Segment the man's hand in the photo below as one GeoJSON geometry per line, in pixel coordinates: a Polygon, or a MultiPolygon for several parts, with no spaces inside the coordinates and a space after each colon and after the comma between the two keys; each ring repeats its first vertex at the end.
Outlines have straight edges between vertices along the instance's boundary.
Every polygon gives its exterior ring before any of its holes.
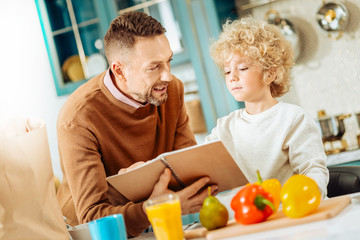
{"type": "MultiPolygon", "coordinates": [[[[189,186],[180,191],[176,192],[180,200],[183,215],[198,212],[201,208],[204,200],[208,195],[207,189],[202,190],[204,191],[199,192],[199,190],[205,186],[209,181],[209,177],[203,177],[195,182],[189,186]]],[[[171,178],[171,173],[169,169],[165,169],[165,170],[160,177],[158,181],[155,185],[152,193],[149,198],[152,198],[166,194],[175,193],[167,188],[171,178]]],[[[217,192],[217,188],[216,184],[211,186],[212,195],[215,195],[217,192]]]]}
{"type": "Polygon", "coordinates": [[[118,172],[118,174],[123,173],[136,168],[144,164],[146,162],[140,161],[138,162],[137,162],[131,165],[130,167],[126,168],[121,168],[118,172]]]}

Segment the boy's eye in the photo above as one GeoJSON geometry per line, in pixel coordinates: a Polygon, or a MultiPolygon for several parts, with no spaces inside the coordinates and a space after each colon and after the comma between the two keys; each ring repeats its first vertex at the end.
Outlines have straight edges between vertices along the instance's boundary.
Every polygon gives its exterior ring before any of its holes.
{"type": "Polygon", "coordinates": [[[226,75],[230,74],[230,71],[225,71],[224,74],[226,75]]]}
{"type": "Polygon", "coordinates": [[[240,71],[243,71],[248,70],[248,67],[242,67],[244,68],[239,68],[240,71]]]}

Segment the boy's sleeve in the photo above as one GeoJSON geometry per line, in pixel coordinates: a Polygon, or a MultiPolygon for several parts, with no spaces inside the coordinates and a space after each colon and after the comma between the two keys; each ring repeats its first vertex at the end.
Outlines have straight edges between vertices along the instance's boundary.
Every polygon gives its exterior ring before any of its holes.
{"type": "Polygon", "coordinates": [[[217,133],[217,128],[215,128],[217,127],[213,128],[211,132],[205,139],[205,143],[211,142],[212,141],[219,140],[219,137],[217,133]]]}
{"type": "Polygon", "coordinates": [[[301,114],[294,120],[286,140],[284,148],[288,147],[289,153],[289,159],[292,170],[296,173],[305,175],[315,180],[321,192],[323,199],[327,194],[327,187],[329,179],[329,172],[326,163],[326,157],[323,146],[319,127],[318,127],[313,119],[309,116],[305,114],[301,114]]]}

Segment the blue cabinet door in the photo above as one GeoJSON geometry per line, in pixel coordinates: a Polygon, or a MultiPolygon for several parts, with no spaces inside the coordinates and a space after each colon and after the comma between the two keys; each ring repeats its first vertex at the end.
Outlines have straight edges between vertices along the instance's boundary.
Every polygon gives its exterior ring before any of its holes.
{"type": "Polygon", "coordinates": [[[38,13],[47,51],[56,89],[58,96],[68,94],[72,92],[91,77],[107,68],[107,64],[102,49],[102,40],[113,15],[108,1],[84,0],[35,0],[38,13]],[[95,65],[96,67],[90,67],[95,65]]]}

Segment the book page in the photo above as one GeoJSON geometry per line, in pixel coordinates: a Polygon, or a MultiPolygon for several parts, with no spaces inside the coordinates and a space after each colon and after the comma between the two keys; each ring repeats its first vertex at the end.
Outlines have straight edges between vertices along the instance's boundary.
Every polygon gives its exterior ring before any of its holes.
{"type": "Polygon", "coordinates": [[[220,192],[244,185],[248,183],[248,181],[241,171],[240,169],[224,146],[220,140],[213,142],[186,149],[186,151],[179,151],[166,154],[166,159],[183,182],[188,186],[200,178],[206,176],[210,177],[210,181],[209,185],[214,184],[218,185],[218,191],[220,192]]]}

